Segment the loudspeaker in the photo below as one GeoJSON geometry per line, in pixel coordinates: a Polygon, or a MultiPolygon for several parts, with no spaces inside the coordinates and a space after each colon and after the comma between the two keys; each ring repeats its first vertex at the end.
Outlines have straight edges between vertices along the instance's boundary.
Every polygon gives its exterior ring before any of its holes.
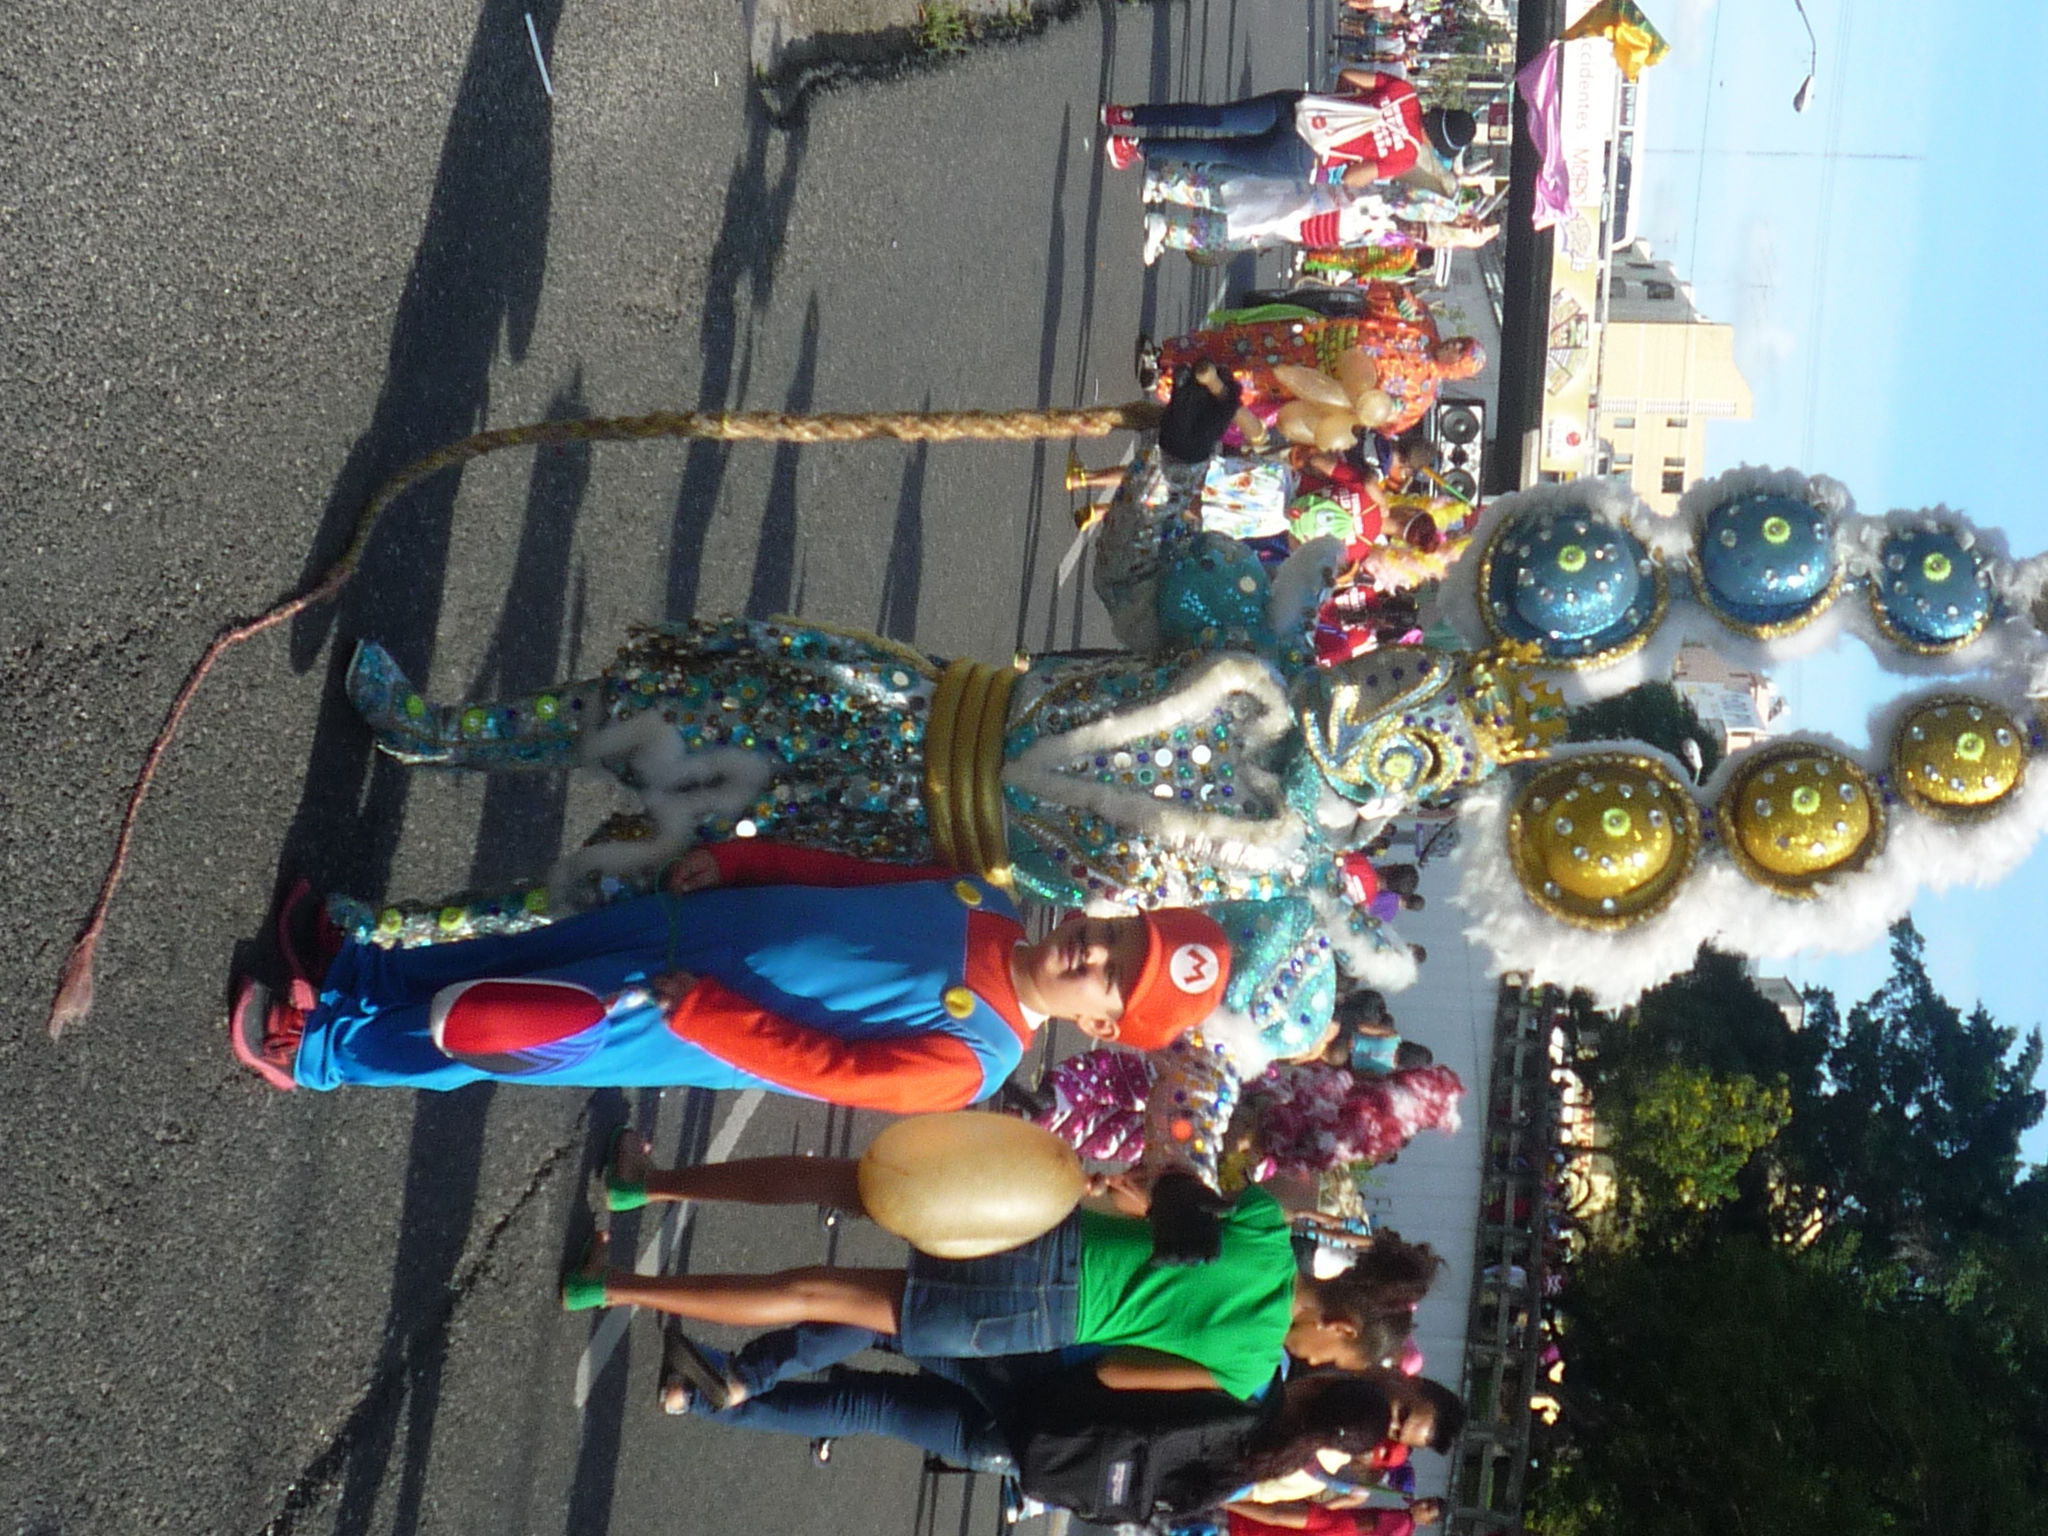
{"type": "Polygon", "coordinates": [[[1485,402],[1474,399],[1440,398],[1429,414],[1427,429],[1430,438],[1438,447],[1440,477],[1454,493],[1476,504],[1480,495],[1485,449],[1485,402]]]}

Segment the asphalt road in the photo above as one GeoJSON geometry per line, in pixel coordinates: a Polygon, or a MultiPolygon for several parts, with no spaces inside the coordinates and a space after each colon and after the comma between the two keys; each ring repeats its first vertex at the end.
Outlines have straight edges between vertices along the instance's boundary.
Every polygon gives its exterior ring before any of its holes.
{"type": "MultiPolygon", "coordinates": [[[[655,408],[1005,406],[1128,398],[1134,334],[1182,330],[1216,292],[1222,274],[1139,263],[1136,177],[1107,172],[1095,136],[1097,102],[1299,84],[1311,57],[1303,3],[1092,4],[1036,40],[817,98],[799,125],[774,127],[751,97],[739,11],[694,0],[199,1],[115,4],[15,12],[0,47],[0,781],[5,829],[0,958],[0,1520],[13,1532],[951,1532],[994,1526],[988,1480],[922,1480],[914,1453],[865,1444],[817,1470],[802,1444],[670,1422],[653,1413],[654,1331],[559,1314],[553,1278],[587,1226],[586,1185],[610,1126],[631,1118],[680,1157],[858,1146],[874,1122],[784,1100],[529,1090],[276,1096],[234,1068],[221,1033],[227,971],[288,874],[355,892],[423,895],[537,869],[616,802],[604,784],[442,778],[376,761],[334,683],[354,638],[379,637],[438,695],[530,688],[599,665],[637,618],[786,610],[978,656],[1109,638],[1093,600],[1054,579],[1070,536],[1062,447],[625,448],[506,455],[434,481],[396,506],[342,603],[230,654],[199,698],[157,784],[101,954],[97,1010],[56,1045],[41,1027],[57,970],[109,852],[123,792],[174,688],[222,619],[261,610],[331,559],[369,488],[411,456],[487,423],[655,408]],[[558,94],[543,96],[521,14],[530,4],[558,94]]],[[[671,1257],[700,1269],[814,1262],[834,1245],[808,1214],[707,1211],[671,1257]]],[[[616,1226],[621,1247],[654,1241],[651,1222],[616,1226]]],[[[839,1256],[893,1251],[856,1232],[839,1256]]]]}

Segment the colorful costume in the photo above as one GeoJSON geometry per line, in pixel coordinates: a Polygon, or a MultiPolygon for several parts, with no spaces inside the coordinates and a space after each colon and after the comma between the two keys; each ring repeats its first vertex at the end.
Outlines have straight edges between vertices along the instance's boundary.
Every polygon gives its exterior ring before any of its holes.
{"type": "Polygon", "coordinates": [[[1362,1076],[1346,1068],[1311,1063],[1280,1067],[1246,1091],[1246,1104],[1256,1118],[1253,1148],[1257,1163],[1252,1176],[1262,1178],[1274,1174],[1313,1175],[1351,1164],[1380,1162],[1400,1151],[1421,1129],[1455,1132],[1459,1127],[1457,1104],[1466,1090],[1450,1068],[1434,1065],[1396,1071],[1382,1077],[1362,1076]]]}
{"type": "Polygon", "coordinates": [[[1029,1035],[1009,966],[1024,931],[1007,896],[986,881],[756,842],[716,847],[721,886],[682,898],[658,894],[623,900],[530,932],[401,950],[351,941],[331,965],[305,1028],[292,1073],[300,1085],[323,1090],[351,1083],[447,1089],[485,1078],[581,1086],[758,1087],[865,1108],[910,1112],[960,1108],[994,1092],[1017,1064],[1029,1035]],[[654,993],[655,980],[678,971],[696,978],[682,1002],[667,1008],[654,993]]]}
{"type": "Polygon", "coordinates": [[[1096,1050],[1064,1059],[1047,1072],[1041,1087],[1055,1097],[1049,1109],[1033,1117],[1035,1123],[1054,1133],[1085,1157],[1105,1162],[1135,1162],[1142,1153],[1145,1137],[1144,1114],[1153,1079],[1152,1069],[1142,1055],[1122,1051],[1096,1050]]]}
{"type": "MultiPolygon", "coordinates": [[[[702,621],[638,633],[602,678],[512,702],[432,708],[380,650],[364,645],[351,669],[348,688],[386,750],[409,761],[488,768],[606,762],[641,793],[658,835],[599,845],[572,860],[575,876],[643,876],[694,841],[755,834],[907,862],[938,862],[1007,878],[1041,900],[1105,911],[1248,902],[1225,924],[1240,959],[1227,1001],[1281,1055],[1320,1035],[1329,1014],[1331,941],[1358,974],[1407,978],[1406,952],[1352,917],[1337,891],[1332,861],[1359,823],[1481,779],[1501,760],[1539,750],[1514,682],[1494,661],[1424,651],[1352,672],[1316,669],[1309,637],[1332,549],[1307,545],[1273,581],[1244,544],[1202,532],[1196,492],[1204,469],[1145,457],[1110,506],[1097,547],[1097,587],[1134,655],[1040,656],[1024,672],[957,661],[943,666],[889,641],[788,623],[702,621]]],[[[400,911],[387,938],[414,937],[400,911]]]]}
{"type": "Polygon", "coordinates": [[[1206,360],[1231,371],[1243,388],[1245,405],[1263,414],[1277,410],[1288,398],[1272,374],[1274,366],[1287,363],[1331,373],[1340,354],[1356,346],[1370,354],[1378,369],[1377,387],[1396,399],[1398,414],[1375,429],[1393,438],[1419,423],[1436,398],[1441,381],[1475,376],[1484,365],[1484,353],[1467,337],[1456,360],[1440,361],[1435,353],[1441,344],[1430,310],[1405,289],[1388,283],[1372,283],[1366,286],[1366,314],[1357,318],[1329,318],[1296,306],[1280,305],[1214,315],[1212,327],[1162,343],[1158,360],[1162,395],[1179,368],[1206,360]]]}

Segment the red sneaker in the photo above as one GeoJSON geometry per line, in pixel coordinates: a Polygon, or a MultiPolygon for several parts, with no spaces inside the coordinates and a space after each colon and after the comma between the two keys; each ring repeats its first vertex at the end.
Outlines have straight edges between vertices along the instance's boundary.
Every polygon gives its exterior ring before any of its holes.
{"type": "Polygon", "coordinates": [[[1127,129],[1134,127],[1134,111],[1129,105],[1105,104],[1100,108],[1099,117],[1101,125],[1108,130],[1127,129]]]}
{"type": "Polygon", "coordinates": [[[230,1045],[237,1060],[279,1091],[292,1091],[297,1086],[291,1070],[305,1026],[305,1012],[314,1002],[310,987],[302,981],[294,981],[292,1002],[274,1001],[267,987],[250,976],[238,983],[229,1021],[230,1045]]]}
{"type": "Polygon", "coordinates": [[[343,945],[344,937],[327,918],[324,903],[307,880],[301,878],[290,888],[280,904],[276,924],[277,947],[293,979],[317,986],[343,945]]]}
{"type": "Polygon", "coordinates": [[[1127,134],[1112,132],[1104,140],[1105,155],[1110,166],[1117,170],[1129,169],[1142,158],[1143,152],[1138,138],[1127,134]]]}

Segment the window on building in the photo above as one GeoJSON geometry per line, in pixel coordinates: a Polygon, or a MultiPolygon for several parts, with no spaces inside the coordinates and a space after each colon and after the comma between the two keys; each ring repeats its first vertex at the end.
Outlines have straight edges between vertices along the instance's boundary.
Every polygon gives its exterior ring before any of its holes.
{"type": "Polygon", "coordinates": [[[1613,419],[1610,425],[1614,430],[1626,430],[1631,431],[1635,430],[1636,422],[1634,416],[1626,416],[1613,419]]]}
{"type": "Polygon", "coordinates": [[[1632,455],[1624,453],[1614,455],[1611,460],[1611,472],[1618,474],[1627,474],[1631,472],[1633,467],[1632,455]]]}
{"type": "Polygon", "coordinates": [[[1663,472],[1661,479],[1662,494],[1671,495],[1682,495],[1685,489],[1685,475],[1683,470],[1672,470],[1668,469],[1663,472]]]}
{"type": "Polygon", "coordinates": [[[1674,284],[1656,280],[1650,280],[1645,283],[1646,296],[1652,300],[1670,301],[1676,299],[1676,290],[1674,284]]]}
{"type": "Polygon", "coordinates": [[[1689,419],[1685,416],[1679,416],[1667,417],[1667,427],[1683,430],[1689,427],[1689,419]]]}

